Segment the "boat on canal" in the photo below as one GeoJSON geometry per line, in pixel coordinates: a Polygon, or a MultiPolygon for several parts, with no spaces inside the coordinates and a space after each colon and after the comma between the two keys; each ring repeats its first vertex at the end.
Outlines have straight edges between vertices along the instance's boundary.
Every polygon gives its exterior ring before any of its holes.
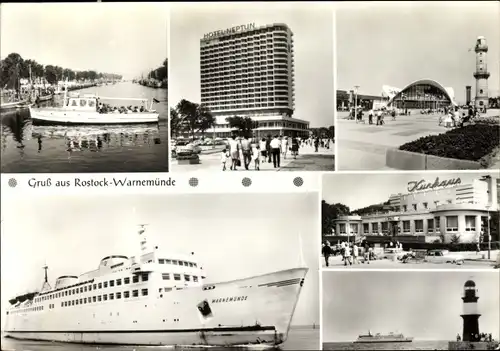
{"type": "Polygon", "coordinates": [[[153,109],[153,103],[158,101],[153,99],[148,107],[148,99],[99,97],[95,94],[75,94],[68,96],[66,88],[64,95],[62,107],[29,107],[30,111],[30,115],[34,124],[39,125],[88,125],[133,124],[157,123],[159,119],[159,113],[153,109]],[[102,102],[102,100],[114,100],[137,101],[141,106],[114,108],[109,105],[102,102]]]}
{"type": "Polygon", "coordinates": [[[255,345],[275,347],[287,341],[291,323],[308,268],[300,267],[271,272],[255,276],[215,283],[206,283],[204,270],[192,255],[170,253],[157,246],[150,246],[145,235],[145,225],[140,225],[138,232],[138,254],[132,257],[113,254],[103,258],[96,269],[79,275],[64,275],[57,278],[53,289],[49,283],[45,266],[45,281],[40,292],[21,294],[9,300],[11,305],[6,311],[5,336],[18,339],[91,344],[199,346],[234,346],[255,345]]]}
{"type": "Polygon", "coordinates": [[[368,334],[359,335],[357,340],[353,343],[393,343],[410,342],[414,341],[412,337],[406,337],[400,333],[395,333],[391,332],[387,334],[380,334],[382,333],[372,334],[369,330],[368,334]]]}

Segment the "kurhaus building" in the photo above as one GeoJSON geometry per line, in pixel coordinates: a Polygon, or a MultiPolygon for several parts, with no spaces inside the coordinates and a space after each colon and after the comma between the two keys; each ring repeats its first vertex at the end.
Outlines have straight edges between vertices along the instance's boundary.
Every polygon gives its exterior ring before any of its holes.
{"type": "Polygon", "coordinates": [[[417,180],[408,184],[407,192],[391,195],[389,199],[381,209],[385,209],[370,214],[339,217],[335,223],[337,236],[351,236],[371,238],[375,241],[377,236],[386,237],[392,237],[401,242],[434,242],[438,240],[444,242],[476,242],[482,240],[488,241],[484,237],[487,233],[487,223],[489,212],[498,211],[499,207],[498,191],[499,183],[497,178],[487,176],[475,179],[470,183],[464,184],[460,178],[427,180],[417,180]]]}
{"type": "Polygon", "coordinates": [[[293,34],[286,24],[274,24],[258,27],[251,23],[205,34],[200,40],[201,92],[201,103],[208,107],[216,119],[215,128],[208,129],[205,133],[221,137],[230,137],[233,133],[226,118],[235,116],[250,117],[255,123],[254,136],[263,137],[268,135],[309,136],[309,122],[292,117],[294,110],[294,57],[293,34]]]}

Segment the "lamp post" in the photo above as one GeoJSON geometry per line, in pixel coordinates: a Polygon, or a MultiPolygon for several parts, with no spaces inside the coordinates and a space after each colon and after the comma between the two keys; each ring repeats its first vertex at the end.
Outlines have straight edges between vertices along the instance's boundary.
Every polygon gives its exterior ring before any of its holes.
{"type": "Polygon", "coordinates": [[[354,86],[355,90],[355,102],[354,117],[355,121],[357,118],[357,97],[358,89],[360,86],[358,85],[356,85],[354,86]]]}
{"type": "MultiPolygon", "coordinates": [[[[490,211],[491,205],[489,196],[490,197],[491,196],[489,188],[490,186],[490,182],[492,181],[492,177],[489,175],[484,175],[486,176],[482,176],[480,180],[482,181],[486,181],[488,184],[488,205],[484,206],[487,208],[487,221],[488,241],[488,259],[492,258],[491,257],[491,243],[490,222],[490,211]]],[[[495,199],[491,199],[491,201],[495,201],[495,199]]]]}

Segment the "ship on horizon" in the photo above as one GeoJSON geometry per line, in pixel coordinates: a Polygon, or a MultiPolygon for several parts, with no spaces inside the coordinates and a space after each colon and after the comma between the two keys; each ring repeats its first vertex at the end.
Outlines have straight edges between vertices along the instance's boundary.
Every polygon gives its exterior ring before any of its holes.
{"type": "Polygon", "coordinates": [[[372,334],[369,330],[368,334],[363,334],[358,336],[358,339],[353,343],[389,343],[408,342],[412,342],[414,337],[406,337],[401,333],[395,333],[391,332],[387,334],[380,334],[382,333],[372,334]]]}
{"type": "Polygon", "coordinates": [[[44,285],[40,291],[22,294],[10,299],[11,306],[6,310],[5,336],[17,339],[91,344],[195,346],[200,345],[228,346],[257,344],[275,346],[284,343],[287,339],[292,319],[308,268],[293,268],[241,279],[210,284],[204,283],[204,272],[192,255],[167,254],[156,246],[149,248],[145,234],[145,225],[141,225],[139,232],[141,252],[136,256],[110,255],[102,259],[97,269],[80,275],[66,275],[58,277],[53,289],[48,282],[46,265],[44,285]]]}

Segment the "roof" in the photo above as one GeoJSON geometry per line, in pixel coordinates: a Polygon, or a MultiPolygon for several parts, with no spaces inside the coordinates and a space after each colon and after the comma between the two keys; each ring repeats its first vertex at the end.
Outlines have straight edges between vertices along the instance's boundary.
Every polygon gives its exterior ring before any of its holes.
{"type": "Polygon", "coordinates": [[[415,85],[427,84],[439,89],[449,99],[454,106],[457,106],[457,103],[455,101],[454,91],[453,88],[449,87],[447,88],[442,85],[436,81],[431,79],[421,79],[413,82],[407,85],[406,87],[402,89],[393,96],[390,99],[388,103],[389,104],[397,97],[398,97],[405,91],[411,87],[415,85]]]}

